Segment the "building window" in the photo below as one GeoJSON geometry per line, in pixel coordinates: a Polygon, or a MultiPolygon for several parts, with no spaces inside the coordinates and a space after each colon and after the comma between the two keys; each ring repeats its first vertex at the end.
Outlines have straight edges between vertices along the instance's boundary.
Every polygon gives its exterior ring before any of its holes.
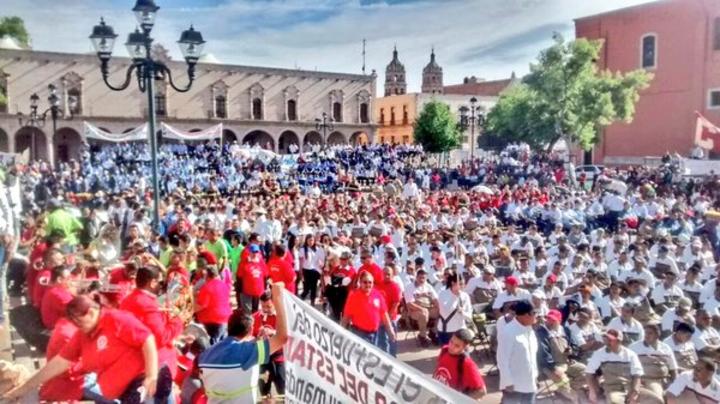
{"type": "Polygon", "coordinates": [[[409,122],[408,118],[408,114],[407,105],[403,105],[403,125],[407,125],[409,122]]]}
{"type": "Polygon", "coordinates": [[[363,123],[369,123],[369,108],[367,103],[361,103],[360,106],[360,122],[363,123]]]}
{"type": "Polygon", "coordinates": [[[262,100],[259,98],[254,98],[252,102],[252,116],[254,120],[263,120],[262,115],[263,117],[262,110],[262,100]]]}
{"type": "Polygon", "coordinates": [[[648,34],[643,36],[641,42],[641,64],[642,68],[655,68],[657,64],[657,38],[655,34],[648,34]]]}
{"type": "Polygon", "coordinates": [[[403,142],[404,144],[408,144],[410,143],[409,138],[409,136],[405,135],[403,137],[403,142]]]}
{"type": "Polygon", "coordinates": [[[339,102],[334,102],[333,105],[333,118],[335,122],[341,122],[343,121],[342,112],[342,104],[339,102]]]}
{"type": "Polygon", "coordinates": [[[391,136],[390,139],[390,144],[395,144],[395,136],[391,136]]]}
{"type": "Polygon", "coordinates": [[[297,121],[297,105],[295,100],[288,100],[287,103],[287,115],[288,121],[297,121]]]}
{"type": "Polygon", "coordinates": [[[380,143],[385,143],[385,138],[386,137],[382,136],[380,138],[380,143]]]}
{"type": "Polygon", "coordinates": [[[385,119],[384,108],[381,108],[380,111],[380,125],[384,125],[385,123],[385,119]]]}
{"type": "Polygon", "coordinates": [[[720,50],[720,17],[714,19],[714,29],[713,48],[715,50],[720,50]]]}
{"type": "Polygon", "coordinates": [[[155,111],[157,116],[167,116],[167,99],[164,93],[160,92],[158,92],[155,96],[155,107],[156,111],[155,111]]]}
{"type": "Polygon", "coordinates": [[[708,104],[708,108],[714,108],[712,109],[720,108],[720,89],[712,89],[709,91],[708,104]]]}
{"type": "Polygon", "coordinates": [[[0,113],[8,113],[8,107],[9,101],[8,96],[8,92],[7,75],[0,69],[0,113]]]}
{"type": "Polygon", "coordinates": [[[391,107],[390,112],[390,125],[393,126],[395,125],[395,108],[393,107],[391,107]]]}
{"type": "Polygon", "coordinates": [[[215,97],[215,116],[218,118],[227,118],[227,106],[226,97],[222,95],[219,95],[215,97]]]}

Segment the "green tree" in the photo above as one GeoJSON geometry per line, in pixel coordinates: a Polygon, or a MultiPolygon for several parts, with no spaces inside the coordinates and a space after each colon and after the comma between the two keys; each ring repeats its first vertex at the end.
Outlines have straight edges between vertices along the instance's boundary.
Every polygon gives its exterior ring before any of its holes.
{"type": "Polygon", "coordinates": [[[427,103],[423,108],[414,125],[414,138],[415,142],[421,144],[425,151],[432,153],[442,153],[447,152],[456,148],[460,145],[460,133],[455,116],[451,112],[448,104],[434,100],[427,103]]]}
{"type": "Polygon", "coordinates": [[[485,125],[486,137],[485,142],[501,145],[517,141],[525,142],[535,149],[551,148],[560,138],[571,144],[575,144],[587,150],[599,141],[602,128],[616,121],[631,122],[635,112],[635,105],[639,98],[639,92],[647,87],[653,75],[641,69],[626,73],[601,71],[595,65],[604,42],[579,39],[567,43],[556,33],[554,45],[539,54],[537,63],[531,65],[530,72],[522,81],[501,95],[496,105],[488,114],[485,125]]]}
{"type": "Polygon", "coordinates": [[[30,37],[26,29],[22,18],[15,16],[8,17],[4,17],[0,18],[0,38],[7,35],[8,36],[15,39],[21,47],[29,47],[30,41],[30,37]]]}

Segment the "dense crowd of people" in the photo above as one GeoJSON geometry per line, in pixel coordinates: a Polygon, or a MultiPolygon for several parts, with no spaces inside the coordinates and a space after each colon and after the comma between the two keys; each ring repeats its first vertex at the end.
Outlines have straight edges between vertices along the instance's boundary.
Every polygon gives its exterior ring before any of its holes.
{"type": "Polygon", "coordinates": [[[602,395],[608,403],[720,401],[720,382],[714,377],[720,352],[720,212],[720,184],[717,177],[685,178],[667,162],[658,168],[607,169],[594,177],[578,174],[557,155],[533,153],[523,144],[448,168],[416,146],[338,146],[290,156],[260,156],[259,150],[211,143],[193,146],[180,144],[162,146],[160,157],[160,223],[155,226],[149,220],[152,201],[148,155],[134,144],[88,148],[82,159],[53,169],[42,163],[6,168],[0,195],[1,229],[10,291],[25,294],[48,331],[47,364],[27,382],[6,394],[6,398],[24,397],[40,385],[40,400],[119,400],[132,403],[153,396],[161,402],[252,402],[285,392],[283,345],[287,337],[281,290],[298,295],[364,340],[395,356],[399,328],[416,330],[417,348],[440,347],[434,379],[478,399],[488,392],[477,358],[468,352],[480,342],[497,366],[504,403],[532,403],[540,382],[552,384],[560,398],[573,402],[597,402],[602,395]],[[11,258],[24,252],[27,261],[11,258]]]}

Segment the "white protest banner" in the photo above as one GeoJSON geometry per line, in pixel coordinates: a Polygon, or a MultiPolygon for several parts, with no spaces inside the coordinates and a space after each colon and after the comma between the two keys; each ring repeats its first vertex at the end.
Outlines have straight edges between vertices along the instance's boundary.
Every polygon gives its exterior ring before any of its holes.
{"type": "Polygon", "coordinates": [[[289,338],[284,350],[286,369],[286,403],[319,404],[332,403],[389,404],[393,403],[438,404],[445,403],[462,404],[475,402],[469,397],[461,394],[423,374],[409,365],[390,356],[348,331],[289,292],[284,292],[284,302],[287,315],[289,338]]]}
{"type": "Polygon", "coordinates": [[[147,140],[148,125],[144,124],[128,132],[115,134],[107,132],[90,124],[87,122],[83,122],[83,137],[86,139],[95,139],[112,142],[121,142],[140,141],[147,140]]]}
{"type": "Polygon", "coordinates": [[[180,140],[207,140],[221,138],[223,133],[223,127],[222,123],[213,126],[204,130],[196,132],[188,132],[180,130],[164,123],[161,123],[161,132],[163,137],[166,138],[180,140]]]}

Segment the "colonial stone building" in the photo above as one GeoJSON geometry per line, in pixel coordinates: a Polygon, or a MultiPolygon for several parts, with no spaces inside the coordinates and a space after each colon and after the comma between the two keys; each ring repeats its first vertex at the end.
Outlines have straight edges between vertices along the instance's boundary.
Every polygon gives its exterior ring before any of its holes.
{"type": "MultiPolygon", "coordinates": [[[[206,63],[201,59],[192,89],[185,93],[177,93],[163,80],[157,80],[155,101],[159,128],[160,121],[184,131],[198,131],[223,122],[223,140],[254,144],[284,153],[292,143],[301,146],[322,143],[322,131],[317,131],[315,120],[325,112],[334,119],[334,128],[327,132],[327,143],[332,144],[372,141],[375,135],[374,119],[372,115],[377,75],[363,75],[206,63]]],[[[147,100],[134,83],[125,91],[117,92],[109,90],[102,79],[97,58],[94,54],[72,54],[15,49],[0,49],[0,88],[8,102],[0,107],[0,151],[19,153],[52,161],[77,157],[82,141],[83,121],[112,133],[128,132],[146,122],[147,100]],[[16,116],[19,112],[27,116],[30,111],[30,96],[36,93],[39,97],[39,113],[48,110],[48,84],[56,86],[65,115],[58,120],[55,134],[49,116],[43,127],[21,127],[16,116]],[[70,119],[69,105],[74,108],[70,119]]],[[[173,78],[182,85],[186,82],[186,65],[184,61],[171,61],[162,48],[155,48],[155,56],[164,60],[172,72],[173,78]]],[[[129,58],[115,57],[110,62],[110,82],[116,86],[124,81],[126,69],[131,62],[129,58]]]]}

